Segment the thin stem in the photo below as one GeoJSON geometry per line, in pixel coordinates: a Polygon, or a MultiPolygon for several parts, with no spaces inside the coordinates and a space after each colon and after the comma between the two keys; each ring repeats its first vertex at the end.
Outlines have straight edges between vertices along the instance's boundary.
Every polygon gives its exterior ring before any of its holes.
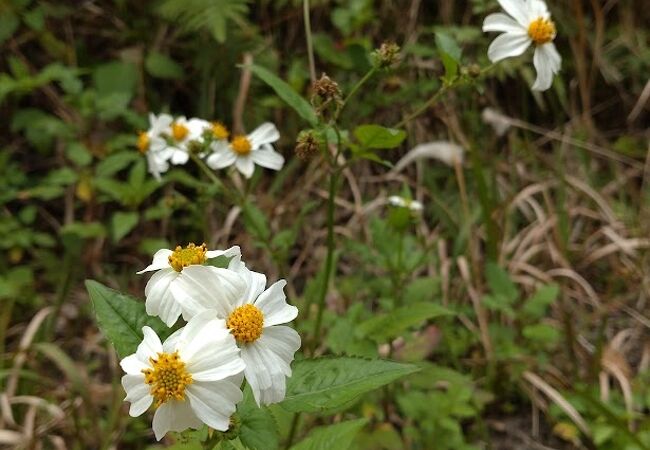
{"type": "Polygon", "coordinates": [[[313,354],[316,347],[317,339],[320,333],[326,296],[329,286],[330,276],[332,271],[334,248],[334,223],[335,201],[339,173],[335,168],[330,175],[327,215],[327,253],[321,288],[318,299],[317,310],[317,314],[311,344],[311,353],[313,354]]]}
{"type": "Polygon", "coordinates": [[[293,415],[287,440],[285,447],[287,450],[292,446],[297,430],[300,419],[301,414],[298,412],[293,415]]]}
{"type": "Polygon", "coordinates": [[[451,84],[445,84],[430,98],[426,102],[405,118],[394,126],[393,128],[401,128],[409,122],[421,114],[438,101],[443,94],[447,92],[450,88],[454,86],[456,82],[455,81],[451,84]]]}
{"type": "Polygon", "coordinates": [[[334,119],[335,123],[338,118],[345,107],[349,101],[364,84],[374,75],[377,70],[377,67],[372,67],[355,85],[350,91],[349,93],[343,101],[340,107],[336,113],[334,119]]]}
{"type": "Polygon", "coordinates": [[[223,184],[217,177],[215,174],[206,164],[200,157],[192,152],[188,152],[189,156],[217,187],[221,188],[225,188],[223,184]]]}
{"type": "Polygon", "coordinates": [[[309,0],[303,0],[303,11],[305,31],[309,64],[310,78],[313,84],[316,80],[316,76],[314,55],[313,48],[311,27],[310,16],[310,5],[309,0]]]}

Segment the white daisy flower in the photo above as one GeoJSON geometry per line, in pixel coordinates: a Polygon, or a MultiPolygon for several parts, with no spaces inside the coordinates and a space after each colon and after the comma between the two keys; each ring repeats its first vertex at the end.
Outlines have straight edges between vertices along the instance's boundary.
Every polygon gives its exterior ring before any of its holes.
{"type": "Polygon", "coordinates": [[[231,270],[202,265],[209,259],[221,256],[231,257],[240,255],[240,249],[237,245],[225,250],[216,250],[208,251],[204,243],[200,246],[190,243],[184,248],[178,245],[175,250],[163,249],[159,250],[155,253],[151,264],[136,274],[141,274],[145,272],[156,271],[145,286],[145,304],[147,314],[160,317],[166,325],[171,327],[181,314],[187,319],[179,300],[183,296],[178,283],[182,278],[187,278],[189,286],[196,282],[200,283],[205,278],[210,280],[214,286],[220,286],[211,295],[223,302],[236,300],[245,289],[244,280],[231,270]]]}
{"type": "Polygon", "coordinates": [[[218,317],[226,320],[226,324],[235,338],[241,350],[241,355],[246,365],[244,375],[250,385],[258,405],[281,402],[284,398],[286,389],[286,378],[292,374],[290,365],[294,358],[294,353],[300,348],[301,342],[299,334],[290,327],[280,325],[292,321],[298,314],[297,307],[286,304],[286,297],[283,291],[286,281],[280,280],[265,290],[266,282],[266,275],[248,270],[238,255],[230,261],[229,269],[243,278],[247,285],[246,291],[232,302],[214,295],[219,288],[214,279],[205,277],[202,284],[193,283],[184,278],[179,281],[183,294],[192,299],[183,301],[184,307],[194,308],[187,313],[200,314],[206,310],[211,310],[218,317]]]}
{"type": "Polygon", "coordinates": [[[556,27],[550,16],[547,6],[543,0],[498,0],[500,5],[509,14],[497,13],[487,16],[483,25],[483,31],[490,31],[503,32],[489,45],[488,56],[491,61],[495,63],[503,59],[523,54],[531,44],[535,44],[535,48],[533,60],[537,74],[537,78],[531,89],[541,91],[548,89],[551,85],[554,75],[559,72],[561,64],[561,58],[555,46],[552,42],[556,35],[556,27]]]}
{"type": "Polygon", "coordinates": [[[230,142],[221,140],[211,143],[212,153],[207,157],[206,162],[213,169],[221,169],[235,164],[236,168],[248,179],[253,175],[255,164],[274,170],[280,170],[284,164],[284,159],[282,155],[275,151],[271,144],[279,139],[280,135],[274,124],[268,122],[261,125],[247,136],[239,135],[234,136],[230,142]]]}
{"type": "Polygon", "coordinates": [[[163,343],[152,329],[146,326],[142,330],[145,337],[134,354],[128,356],[119,363],[126,374],[122,378],[121,382],[127,394],[125,400],[131,403],[129,413],[132,417],[137,417],[146,411],[155,400],[156,409],[152,426],[156,439],[160,440],[169,431],[182,431],[188,428],[200,428],[203,423],[217,430],[224,431],[228,429],[231,415],[235,412],[237,403],[244,399],[240,388],[244,364],[234,339],[226,327],[224,321],[215,318],[213,314],[196,315],[185,327],[177,331],[163,343]]]}
{"type": "Polygon", "coordinates": [[[161,180],[161,174],[165,172],[169,169],[168,159],[172,157],[173,151],[168,147],[164,136],[168,131],[173,120],[172,116],[165,114],[156,115],[150,112],[149,117],[150,128],[145,132],[140,132],[138,136],[137,143],[138,150],[145,155],[147,162],[148,170],[157,180],[161,180]]]}
{"type": "Polygon", "coordinates": [[[202,119],[194,118],[187,120],[184,116],[180,116],[171,123],[169,130],[170,147],[173,151],[170,160],[174,165],[181,165],[186,163],[189,158],[189,145],[194,141],[201,142],[203,133],[205,129],[210,127],[210,123],[202,119]]]}
{"type": "Polygon", "coordinates": [[[411,212],[415,213],[419,213],[423,210],[423,206],[421,202],[414,200],[398,196],[390,196],[388,199],[388,203],[393,206],[397,207],[408,208],[411,212]]]}

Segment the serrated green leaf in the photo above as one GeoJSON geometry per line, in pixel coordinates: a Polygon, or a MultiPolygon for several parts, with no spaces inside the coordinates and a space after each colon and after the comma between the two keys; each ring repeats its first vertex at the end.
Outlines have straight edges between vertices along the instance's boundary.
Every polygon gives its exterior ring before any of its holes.
{"type": "Polygon", "coordinates": [[[111,229],[113,242],[118,242],[132,230],[139,222],[139,214],[136,212],[121,212],[117,211],[111,218],[111,229]]]}
{"type": "Polygon", "coordinates": [[[392,338],[400,335],[410,328],[420,324],[427,320],[444,315],[453,315],[453,312],[435,303],[415,303],[410,305],[396,309],[388,313],[376,315],[370,319],[363,322],[358,326],[358,332],[363,336],[367,336],[378,342],[382,343],[392,338]]]}
{"type": "Polygon", "coordinates": [[[183,77],[183,70],[181,66],[168,56],[159,52],[153,51],[147,55],[145,61],[145,68],[149,74],[155,77],[165,79],[179,79],[183,77]]]}
{"type": "Polygon", "coordinates": [[[310,104],[290,87],[288,84],[265,68],[254,64],[247,67],[258,77],[273,89],[279,97],[291,107],[304,119],[313,126],[317,125],[318,119],[314,110],[310,104]]]}
{"type": "Polygon", "coordinates": [[[400,145],[407,135],[403,130],[388,128],[372,124],[368,125],[361,125],[356,128],[353,133],[356,138],[364,148],[377,149],[387,149],[394,148],[400,145]]]}
{"type": "Polygon", "coordinates": [[[239,437],[243,444],[248,448],[252,450],[274,450],[278,448],[279,444],[279,440],[277,427],[274,418],[266,407],[257,407],[249,385],[244,391],[244,398],[238,406],[237,411],[241,421],[239,437]]]}
{"type": "Polygon", "coordinates": [[[332,449],[341,450],[348,450],[352,445],[353,441],[357,434],[369,420],[362,418],[362,419],[352,420],[331,425],[314,428],[305,439],[291,448],[291,450],[328,450],[332,449]]]}
{"type": "Polygon", "coordinates": [[[294,412],[313,412],[324,411],[347,406],[361,395],[419,370],[416,366],[384,360],[369,360],[344,356],[338,357],[299,360],[294,364],[293,373],[287,384],[287,394],[281,406],[287,410],[294,412]]]}
{"type": "Polygon", "coordinates": [[[86,280],[85,284],[96,315],[99,326],[105,336],[114,346],[120,358],[127,356],[135,352],[143,337],[142,326],[150,326],[163,341],[172,331],[159,319],[148,315],[145,309],[145,304],[126,294],[121,293],[105,286],[93,280],[86,280]]]}

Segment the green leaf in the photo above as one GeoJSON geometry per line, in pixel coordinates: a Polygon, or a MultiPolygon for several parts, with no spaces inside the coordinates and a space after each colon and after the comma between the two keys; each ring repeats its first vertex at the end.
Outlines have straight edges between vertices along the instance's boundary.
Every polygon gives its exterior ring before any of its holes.
{"type": "Polygon", "coordinates": [[[387,149],[394,148],[400,145],[407,135],[403,130],[388,128],[373,124],[359,126],[353,131],[354,135],[363,147],[375,149],[387,149]]]}
{"type": "Polygon", "coordinates": [[[309,435],[309,436],[299,443],[291,447],[291,450],[328,450],[332,449],[341,450],[348,450],[352,445],[354,439],[360,430],[365,426],[368,421],[366,418],[343,422],[331,425],[314,428],[309,435]]]}
{"type": "Polygon", "coordinates": [[[491,290],[494,295],[502,297],[509,304],[511,304],[518,299],[519,293],[517,288],[506,271],[495,263],[489,262],[486,267],[486,279],[491,290]]]}
{"type": "Polygon", "coordinates": [[[156,51],[153,51],[147,55],[145,62],[145,68],[149,74],[155,77],[165,79],[179,79],[183,77],[183,70],[181,66],[168,56],[156,51]]]}
{"type": "Polygon", "coordinates": [[[111,223],[111,229],[113,242],[117,243],[133,229],[139,223],[139,214],[136,212],[117,212],[112,216],[111,223]]]}
{"type": "Polygon", "coordinates": [[[458,68],[461,58],[461,49],[453,39],[444,33],[438,32],[435,35],[435,39],[441,59],[445,68],[445,78],[448,82],[455,78],[458,73],[458,68]]]}
{"type": "Polygon", "coordinates": [[[544,323],[540,323],[538,324],[525,326],[522,331],[523,336],[532,341],[545,345],[552,345],[558,342],[561,338],[561,334],[559,330],[552,326],[544,323]]]}
{"type": "Polygon", "coordinates": [[[407,375],[419,370],[416,366],[409,364],[403,364],[385,360],[369,360],[353,357],[342,356],[338,357],[299,360],[294,364],[292,377],[287,382],[287,394],[281,406],[290,412],[313,412],[324,411],[347,406],[364,393],[371,391],[407,375]]]}
{"type": "Polygon", "coordinates": [[[77,166],[84,167],[92,162],[92,155],[88,149],[82,144],[78,142],[72,142],[67,146],[66,151],[66,155],[68,159],[76,164],[77,166]]]}
{"type": "Polygon", "coordinates": [[[377,315],[366,321],[361,323],[358,327],[358,331],[363,336],[367,336],[378,342],[382,343],[392,338],[400,335],[409,328],[416,326],[427,320],[444,315],[453,315],[453,312],[435,303],[415,303],[410,305],[398,308],[391,312],[377,315]]]}
{"type": "Polygon", "coordinates": [[[266,407],[257,407],[249,385],[244,391],[244,398],[238,406],[237,411],[240,417],[241,423],[239,437],[243,444],[248,448],[252,450],[274,450],[278,448],[279,444],[278,431],[274,418],[266,407]]]}
{"type": "Polygon", "coordinates": [[[262,240],[268,239],[271,233],[268,222],[263,212],[256,206],[250,202],[247,202],[244,207],[243,211],[244,215],[244,221],[247,229],[253,233],[257,237],[262,240]]]}
{"type": "Polygon", "coordinates": [[[2,14],[0,14],[0,44],[13,35],[13,34],[17,29],[20,23],[19,19],[13,12],[9,11],[2,11],[2,14]]]}
{"type": "Polygon", "coordinates": [[[304,119],[314,127],[318,122],[318,119],[314,110],[310,104],[290,87],[288,84],[265,68],[254,64],[247,66],[253,73],[273,89],[279,97],[291,107],[304,119]]]}
{"type": "Polygon", "coordinates": [[[98,323],[103,333],[114,346],[120,358],[130,355],[136,351],[143,338],[142,326],[150,326],[163,341],[172,331],[157,317],[149,316],[146,312],[144,303],[132,297],[109,288],[94,280],[86,280],[85,284],[95,311],[98,323]]]}
{"type": "Polygon", "coordinates": [[[137,81],[137,72],[136,68],[133,64],[119,61],[108,62],[97,67],[93,73],[93,82],[100,96],[108,96],[116,94],[122,94],[126,99],[127,103],[134,93],[137,81]]]}
{"type": "Polygon", "coordinates": [[[549,306],[556,300],[559,293],[559,286],[556,284],[548,284],[540,287],[532,297],[525,302],[522,309],[523,313],[533,320],[537,320],[544,316],[549,306]]]}

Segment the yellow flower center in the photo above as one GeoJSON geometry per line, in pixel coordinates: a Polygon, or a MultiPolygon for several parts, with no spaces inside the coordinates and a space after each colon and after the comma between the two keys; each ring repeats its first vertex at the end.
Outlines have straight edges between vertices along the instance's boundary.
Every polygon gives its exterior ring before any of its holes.
{"type": "Polygon", "coordinates": [[[229,133],[227,129],[222,123],[217,121],[218,122],[212,122],[211,126],[211,130],[213,134],[214,137],[219,140],[223,140],[228,138],[229,137],[229,133]]]}
{"type": "Polygon", "coordinates": [[[252,147],[250,142],[247,137],[242,135],[239,135],[234,137],[231,143],[231,147],[234,152],[240,155],[244,156],[250,153],[252,147]]]}
{"type": "Polygon", "coordinates": [[[229,328],[238,342],[243,343],[251,343],[257,340],[262,334],[264,318],[263,314],[258,308],[251,304],[246,304],[235,309],[229,316],[226,322],[227,328],[229,328]]]}
{"type": "Polygon", "coordinates": [[[171,126],[172,134],[173,138],[177,141],[181,141],[188,135],[189,131],[187,127],[182,124],[174,122],[171,126]]]}
{"type": "Polygon", "coordinates": [[[190,243],[184,248],[178,245],[170,256],[168,260],[171,267],[178,272],[182,271],[183,268],[192,265],[200,265],[205,263],[207,248],[205,244],[197,246],[193,243],[190,243]]]}
{"type": "Polygon", "coordinates": [[[148,360],[154,369],[143,369],[142,372],[145,376],[145,383],[150,385],[150,392],[156,401],[156,407],[172,399],[181,400],[185,400],[185,390],[186,386],[192,383],[192,376],[187,371],[185,363],[181,360],[176,350],[174,353],[158,353],[157,360],[152,357],[148,360]]]}
{"type": "Polygon", "coordinates": [[[150,138],[146,132],[141,132],[138,134],[137,143],[137,147],[140,153],[146,153],[149,147],[150,142],[150,138]]]}
{"type": "Polygon", "coordinates": [[[549,19],[539,17],[530,23],[528,30],[528,34],[532,41],[537,45],[541,45],[550,42],[555,38],[556,34],[556,28],[554,23],[549,19]]]}

